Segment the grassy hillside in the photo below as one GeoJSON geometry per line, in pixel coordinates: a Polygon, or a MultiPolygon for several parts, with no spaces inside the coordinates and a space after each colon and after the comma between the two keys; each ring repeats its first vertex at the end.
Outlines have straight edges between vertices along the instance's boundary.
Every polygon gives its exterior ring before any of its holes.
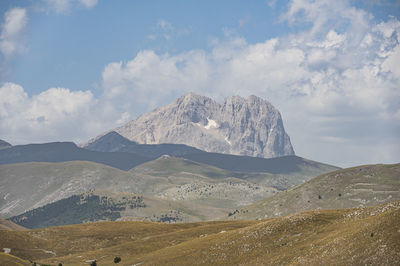
{"type": "Polygon", "coordinates": [[[122,258],[121,265],[277,265],[299,264],[304,265],[362,265],[366,264],[395,265],[400,261],[400,201],[373,207],[349,209],[308,211],[289,216],[258,221],[231,221],[173,224],[148,223],[144,222],[111,222],[91,223],[79,225],[47,228],[28,231],[3,231],[0,240],[0,248],[6,247],[11,249],[11,254],[25,260],[30,260],[45,264],[81,265],[95,259],[99,265],[114,265],[113,260],[116,256],[122,258]]]}
{"type": "MultiPolygon", "coordinates": [[[[276,192],[275,186],[281,186],[285,184],[284,179],[261,173],[244,174],[240,177],[245,179],[249,176],[267,183],[260,185],[235,177],[235,173],[209,166],[196,163],[181,158],[163,157],[150,163],[142,165],[129,171],[124,171],[100,164],[88,162],[34,163],[27,163],[0,165],[0,176],[5,177],[0,179],[0,216],[5,218],[17,215],[29,210],[66,198],[92,190],[108,190],[115,193],[125,192],[142,194],[155,197],[188,203],[204,205],[219,208],[230,209],[243,206],[271,195],[276,192]],[[180,191],[182,186],[187,187],[183,195],[180,191]],[[177,194],[185,196],[177,199],[177,194]]],[[[202,216],[212,218],[203,212],[202,216]]]]}
{"type": "Polygon", "coordinates": [[[25,163],[0,165],[0,205],[0,217],[10,217],[24,212],[30,209],[36,208],[52,202],[94,189],[101,189],[112,188],[117,191],[128,190],[132,192],[137,192],[140,187],[138,180],[134,178],[127,172],[104,165],[90,162],[77,162],[47,163],[25,163]]]}
{"type": "Polygon", "coordinates": [[[132,221],[143,221],[164,222],[171,223],[210,220],[224,217],[228,213],[228,209],[212,207],[207,205],[195,204],[188,201],[180,202],[129,193],[114,193],[107,191],[93,191],[72,196],[29,211],[19,215],[9,218],[10,221],[1,220],[17,226],[21,225],[27,228],[40,228],[52,226],[76,224],[97,221],[113,221],[117,220],[132,221]]]}
{"type": "MultiPolygon", "coordinates": [[[[183,221],[199,221],[219,218],[224,211],[226,215],[234,210],[275,194],[278,190],[285,189],[300,182],[312,178],[314,174],[329,170],[308,164],[299,171],[289,175],[273,174],[261,172],[234,172],[182,158],[164,156],[155,160],[144,163],[128,171],[119,170],[106,165],[82,161],[51,163],[36,162],[0,165],[0,176],[5,177],[0,180],[0,217],[6,218],[17,215],[53,202],[92,190],[107,190],[114,193],[134,193],[166,200],[171,200],[173,207],[168,209],[173,212],[181,207],[176,204],[190,205],[190,209],[199,209],[191,215],[181,217],[183,221]],[[210,213],[206,213],[207,208],[210,213]]],[[[147,219],[147,214],[142,216],[147,219]]]]}
{"type": "Polygon", "coordinates": [[[305,210],[346,208],[362,206],[371,206],[400,199],[400,164],[394,164],[392,165],[368,165],[339,170],[319,176],[307,182],[250,205],[243,208],[237,213],[229,218],[233,219],[247,219],[266,218],[286,215],[305,210]]]}
{"type": "Polygon", "coordinates": [[[36,228],[60,225],[77,224],[85,222],[104,220],[115,220],[121,217],[120,212],[127,209],[142,208],[146,207],[141,196],[131,195],[128,198],[124,197],[124,201],[115,200],[111,197],[89,193],[78,195],[74,195],[68,198],[57,201],[38,208],[10,218],[10,221],[28,228],[36,228]]]}
{"type": "Polygon", "coordinates": [[[32,263],[28,261],[6,253],[0,253],[0,265],[11,266],[31,266],[32,264],[32,263]]]}
{"type": "Polygon", "coordinates": [[[24,227],[12,222],[8,220],[2,219],[0,217],[0,230],[27,230],[24,227]]]}

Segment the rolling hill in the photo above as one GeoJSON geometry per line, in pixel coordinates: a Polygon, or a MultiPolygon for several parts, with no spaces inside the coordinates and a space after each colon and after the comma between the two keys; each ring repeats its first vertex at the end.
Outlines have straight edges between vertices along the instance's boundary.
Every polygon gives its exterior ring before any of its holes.
{"type": "Polygon", "coordinates": [[[243,208],[230,217],[232,219],[249,219],[266,218],[286,215],[306,210],[346,208],[364,206],[372,206],[396,200],[400,200],[400,164],[386,165],[377,164],[379,165],[368,165],[339,170],[316,177],[305,183],[299,185],[270,197],[257,202],[243,208]]]}
{"type": "MultiPolygon", "coordinates": [[[[99,265],[114,265],[113,259],[117,256],[121,258],[121,265],[288,265],[292,264],[301,265],[363,265],[367,264],[396,265],[400,260],[400,223],[400,201],[372,207],[332,210],[318,210],[299,213],[288,216],[257,221],[228,221],[172,224],[143,222],[105,222],[48,228],[25,231],[3,231],[0,240],[0,248],[9,248],[12,255],[26,261],[35,261],[41,264],[81,265],[96,260],[99,265]]],[[[4,256],[0,256],[0,265],[4,262],[4,256]]]]}
{"type": "MultiPolygon", "coordinates": [[[[72,161],[52,163],[44,162],[31,162],[11,164],[0,164],[0,183],[0,217],[7,218],[45,205],[66,198],[92,190],[107,190],[114,193],[125,192],[141,194],[168,200],[180,201],[222,209],[228,213],[232,210],[272,195],[279,190],[284,189],[309,179],[318,174],[328,171],[330,168],[319,167],[319,165],[308,164],[298,172],[290,174],[273,174],[262,172],[235,172],[226,170],[181,158],[164,156],[157,159],[143,163],[127,171],[120,170],[103,164],[85,161],[72,161]]],[[[213,218],[203,214],[204,220],[213,218]]],[[[102,154],[114,154],[116,153],[95,152],[102,154]]]]}
{"type": "Polygon", "coordinates": [[[9,218],[7,222],[11,224],[20,225],[32,229],[53,226],[77,224],[98,221],[141,221],[164,222],[171,223],[210,220],[226,216],[227,209],[212,207],[183,201],[179,202],[159,198],[128,193],[114,193],[107,191],[91,191],[63,199],[26,212],[22,214],[9,218]]]}
{"type": "MultiPolygon", "coordinates": [[[[190,205],[193,213],[189,218],[181,217],[183,221],[194,221],[215,219],[225,215],[238,206],[243,206],[271,195],[278,190],[271,185],[280,185],[279,180],[275,180],[273,176],[263,173],[251,173],[251,177],[261,180],[266,179],[270,180],[269,185],[256,184],[234,176],[246,175],[242,173],[238,174],[206,165],[203,165],[180,158],[169,157],[165,156],[129,171],[124,171],[100,164],[80,161],[53,163],[27,163],[0,165],[0,175],[8,178],[0,178],[0,217],[11,217],[56,201],[93,190],[101,190],[113,193],[112,197],[125,193],[133,193],[155,198],[150,201],[154,202],[158,200],[158,204],[165,207],[164,202],[170,200],[171,210],[179,209],[181,204],[190,205]],[[154,170],[149,171],[149,167],[154,170]]],[[[144,213],[138,217],[148,218],[148,214],[144,213]]],[[[158,208],[159,214],[163,214],[162,209],[158,208]]],[[[151,215],[157,215],[153,211],[151,215]]]]}
{"type": "Polygon", "coordinates": [[[153,159],[151,158],[132,153],[114,152],[100,152],[92,151],[80,148],[71,142],[52,142],[54,143],[18,145],[5,149],[0,149],[0,164],[9,164],[27,162],[55,162],[78,161],[89,161],[103,164],[123,170],[128,170],[140,164],[153,159]]]}
{"type": "Polygon", "coordinates": [[[23,230],[27,229],[19,225],[8,220],[2,219],[0,217],[0,230],[23,230]]]}

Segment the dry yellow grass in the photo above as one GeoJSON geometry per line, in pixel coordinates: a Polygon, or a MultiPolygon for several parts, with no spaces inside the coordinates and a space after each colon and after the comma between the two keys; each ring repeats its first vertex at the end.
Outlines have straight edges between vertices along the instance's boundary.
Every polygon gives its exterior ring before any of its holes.
{"type": "Polygon", "coordinates": [[[143,222],[106,222],[67,226],[25,231],[0,231],[0,248],[7,247],[12,249],[11,253],[23,259],[35,261],[44,264],[83,265],[87,261],[94,259],[101,265],[114,265],[113,260],[116,255],[122,259],[119,265],[275,265],[322,265],[362,265],[367,264],[398,265],[400,261],[400,201],[374,207],[350,209],[309,211],[289,216],[258,221],[231,221],[173,224],[166,224],[143,222]]]}
{"type": "Polygon", "coordinates": [[[26,230],[26,228],[24,227],[7,220],[0,218],[0,230],[26,230]]]}
{"type": "Polygon", "coordinates": [[[4,253],[0,253],[0,265],[9,266],[28,266],[32,265],[30,262],[17,257],[9,254],[4,253]]]}

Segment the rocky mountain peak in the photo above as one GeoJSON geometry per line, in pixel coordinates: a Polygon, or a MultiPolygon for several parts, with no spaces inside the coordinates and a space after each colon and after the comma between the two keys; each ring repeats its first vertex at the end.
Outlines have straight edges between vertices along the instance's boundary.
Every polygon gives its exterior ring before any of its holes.
{"type": "Polygon", "coordinates": [[[268,158],[294,154],[289,138],[284,129],[280,112],[266,100],[254,95],[244,98],[240,96],[227,97],[222,103],[218,103],[211,98],[193,93],[188,93],[170,104],[145,114],[130,122],[114,130],[128,139],[141,144],[156,144],[165,143],[186,144],[206,151],[268,158]]]}

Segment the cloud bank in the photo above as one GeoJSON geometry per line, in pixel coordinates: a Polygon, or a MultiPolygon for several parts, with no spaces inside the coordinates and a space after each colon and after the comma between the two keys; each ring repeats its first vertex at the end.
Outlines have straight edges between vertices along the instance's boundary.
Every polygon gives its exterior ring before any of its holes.
{"type": "Polygon", "coordinates": [[[25,141],[24,136],[41,141],[60,139],[84,140],[135,117],[141,113],[167,103],[189,91],[207,95],[220,100],[235,93],[244,96],[254,94],[265,98],[282,111],[286,128],[298,155],[343,166],[379,162],[395,162],[400,160],[400,150],[398,138],[400,134],[400,22],[394,17],[378,23],[374,22],[372,16],[363,10],[352,7],[347,1],[314,1],[296,0],[290,2],[287,12],[281,16],[282,23],[293,25],[308,24],[307,30],[251,44],[239,36],[214,41],[211,51],[193,50],[177,54],[158,54],[152,50],[144,50],[138,53],[135,58],[126,62],[113,62],[106,65],[102,73],[102,94],[97,98],[89,91],[72,91],[60,88],[52,88],[38,95],[28,97],[23,88],[16,84],[6,83],[0,89],[0,129],[5,140],[25,141]]]}

